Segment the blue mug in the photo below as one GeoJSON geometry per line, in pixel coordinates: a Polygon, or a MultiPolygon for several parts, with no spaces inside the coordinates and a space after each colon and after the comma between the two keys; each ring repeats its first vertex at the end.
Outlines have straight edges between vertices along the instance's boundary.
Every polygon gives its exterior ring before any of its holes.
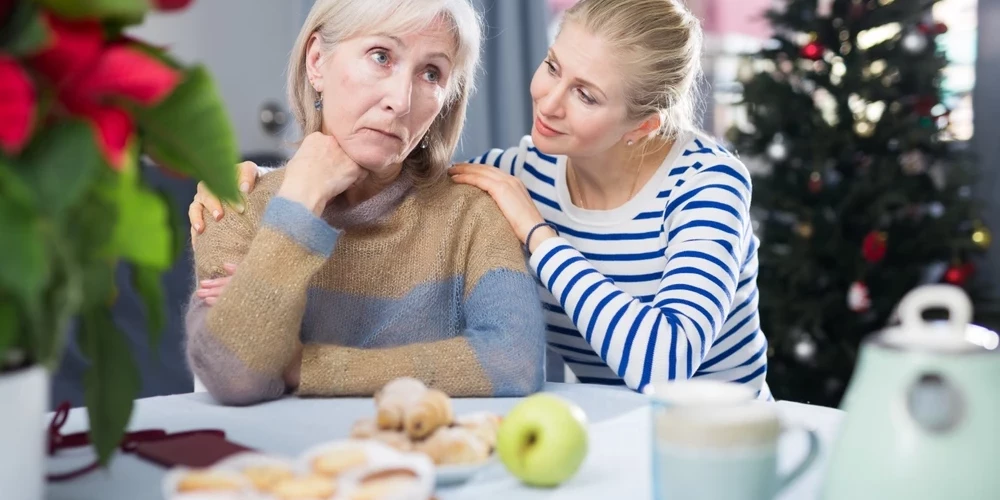
{"type": "Polygon", "coordinates": [[[778,440],[782,433],[792,429],[783,426],[775,404],[756,401],[753,392],[743,386],[713,381],[683,381],[655,385],[646,393],[651,396],[653,441],[652,447],[653,481],[653,499],[658,500],[696,499],[701,500],[770,500],[810,468],[818,454],[821,443],[813,430],[803,429],[809,439],[809,452],[790,472],[778,472],[778,440]]]}

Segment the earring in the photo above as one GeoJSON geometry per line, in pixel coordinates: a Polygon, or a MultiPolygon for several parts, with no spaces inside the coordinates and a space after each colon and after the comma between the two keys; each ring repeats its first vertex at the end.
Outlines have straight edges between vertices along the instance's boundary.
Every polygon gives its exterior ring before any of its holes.
{"type": "Polygon", "coordinates": [[[314,106],[316,110],[321,110],[323,106],[322,97],[322,92],[319,92],[317,98],[314,103],[314,106]]]}
{"type": "Polygon", "coordinates": [[[420,146],[422,150],[423,149],[427,149],[428,146],[426,137],[421,142],[420,146]]]}
{"type": "Polygon", "coordinates": [[[628,146],[632,146],[634,143],[634,141],[632,140],[627,140],[626,145],[628,146]]]}

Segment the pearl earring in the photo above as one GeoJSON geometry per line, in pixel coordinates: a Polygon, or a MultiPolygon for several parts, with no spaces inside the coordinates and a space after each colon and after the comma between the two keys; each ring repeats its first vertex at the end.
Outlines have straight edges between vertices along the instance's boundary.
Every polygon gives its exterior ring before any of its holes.
{"type": "Polygon", "coordinates": [[[428,146],[426,138],[421,141],[421,146],[420,144],[421,149],[427,149],[428,146]]]}
{"type": "Polygon", "coordinates": [[[627,140],[626,145],[628,146],[632,146],[634,144],[633,140],[627,140]]]}

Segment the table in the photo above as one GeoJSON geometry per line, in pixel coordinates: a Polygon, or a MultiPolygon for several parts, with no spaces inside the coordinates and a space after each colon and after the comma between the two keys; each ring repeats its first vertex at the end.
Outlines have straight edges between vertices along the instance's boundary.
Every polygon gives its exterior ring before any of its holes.
{"type": "MultiPolygon", "coordinates": [[[[557,489],[541,490],[524,487],[498,463],[491,465],[466,484],[437,490],[440,500],[520,498],[531,499],[629,498],[642,500],[651,498],[651,465],[649,408],[645,397],[627,389],[579,384],[548,383],[544,390],[574,400],[587,413],[590,426],[590,449],[587,459],[576,476],[557,489]]],[[[137,400],[130,429],[161,428],[171,432],[207,428],[220,428],[226,431],[228,439],[263,451],[292,456],[319,442],[346,438],[355,419],[373,416],[374,406],[370,398],[304,399],[291,397],[249,407],[235,408],[218,405],[207,393],[192,393],[137,400]]],[[[160,484],[164,469],[130,455],[118,455],[108,471],[101,471],[67,482],[49,484],[47,491],[47,500],[125,500],[161,498],[160,484]]],[[[817,498],[829,450],[844,415],[840,410],[787,402],[777,402],[785,423],[816,429],[824,446],[816,466],[782,494],[781,500],[817,498]]],[[[457,399],[454,403],[456,413],[484,410],[505,413],[518,402],[517,398],[457,399]]],[[[786,470],[804,455],[807,440],[803,434],[793,432],[781,438],[779,466],[786,470]]],[[[88,449],[65,453],[48,461],[50,471],[66,470],[92,457],[88,449]]],[[[73,409],[63,432],[68,433],[87,429],[87,414],[82,408],[73,409]]]]}

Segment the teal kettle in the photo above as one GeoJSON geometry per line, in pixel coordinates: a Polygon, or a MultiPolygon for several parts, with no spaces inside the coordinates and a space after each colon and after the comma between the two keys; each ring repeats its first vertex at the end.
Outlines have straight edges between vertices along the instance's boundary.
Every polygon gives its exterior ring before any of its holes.
{"type": "Polygon", "coordinates": [[[830,455],[821,498],[827,500],[893,499],[908,500],[953,499],[971,500],[1000,499],[1000,352],[987,349],[996,346],[994,333],[971,324],[972,303],[960,288],[947,285],[926,285],[913,290],[897,305],[898,324],[868,338],[864,343],[841,407],[846,413],[830,455]],[[946,309],[948,321],[928,322],[922,316],[927,309],[946,309]],[[972,342],[983,337],[994,342],[972,342]]]}

